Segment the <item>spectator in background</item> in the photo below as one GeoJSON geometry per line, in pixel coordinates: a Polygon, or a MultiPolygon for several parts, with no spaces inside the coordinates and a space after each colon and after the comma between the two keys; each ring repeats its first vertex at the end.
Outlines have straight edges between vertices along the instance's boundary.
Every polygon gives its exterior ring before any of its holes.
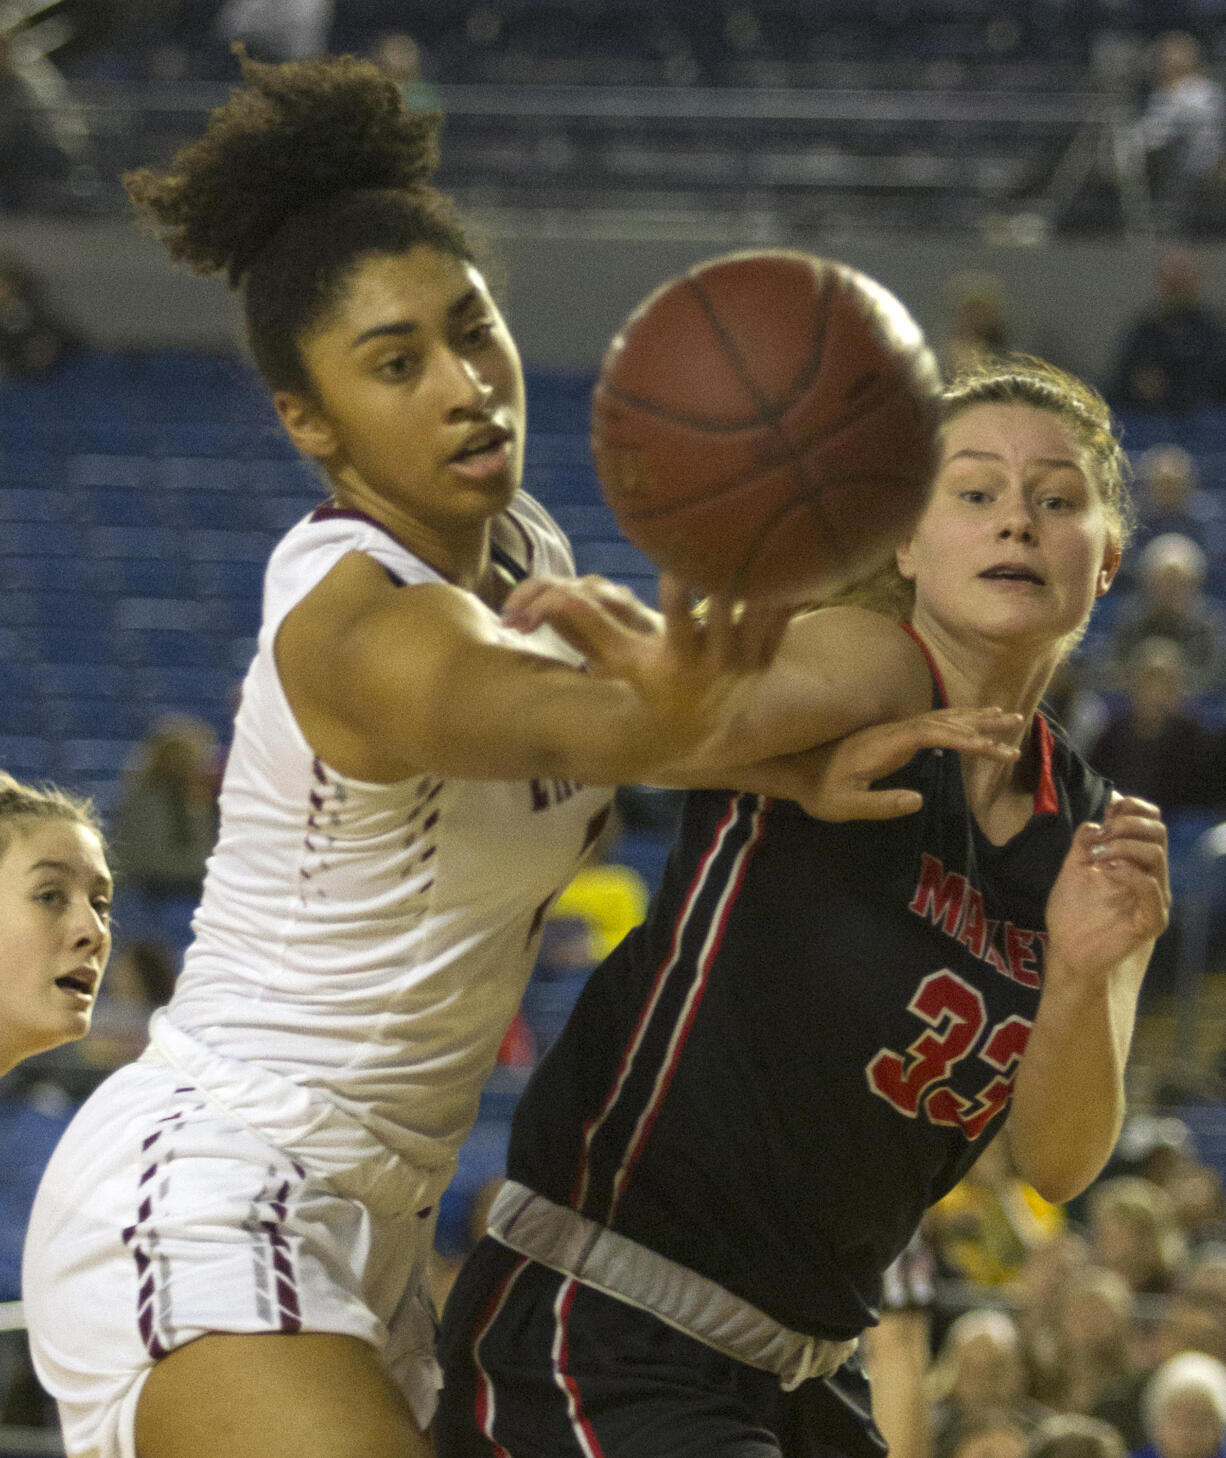
{"type": "Polygon", "coordinates": [[[1002,286],[994,275],[981,273],[963,273],[955,276],[949,283],[951,322],[941,353],[942,369],[951,376],[986,359],[999,358],[1011,350],[1010,333],[1002,286]]]}
{"type": "Polygon", "coordinates": [[[1009,1409],[1000,1409],[978,1413],[966,1420],[950,1435],[946,1449],[947,1458],[1022,1458],[1034,1424],[1009,1409]]]}
{"type": "MultiPolygon", "coordinates": [[[[1204,551],[1210,571],[1221,568],[1226,550],[1226,513],[1217,495],[1201,486],[1197,461],[1186,449],[1174,444],[1158,444],[1145,451],[1137,460],[1134,487],[1134,500],[1137,512],[1137,529],[1132,544],[1135,551],[1162,534],[1176,533],[1192,539],[1204,551]]],[[[1120,573],[1115,587],[1131,586],[1130,576],[1120,573]]]]}
{"type": "Polygon", "coordinates": [[[933,1458],[951,1458],[953,1446],[969,1422],[982,1415],[1007,1412],[1027,1428],[1033,1428],[1049,1411],[1028,1395],[1025,1353],[1018,1328],[1012,1317],[1002,1310],[986,1309],[963,1313],[949,1326],[931,1371],[933,1458]]]}
{"type": "Polygon", "coordinates": [[[82,342],[79,336],[60,321],[45,302],[41,285],[34,273],[14,258],[0,257],[0,378],[34,378],[50,374],[81,349],[82,342]]]}
{"type": "Polygon", "coordinates": [[[1151,540],[1141,554],[1138,589],[1122,606],[1110,637],[1110,665],[1118,684],[1127,685],[1134,652],[1145,640],[1159,638],[1173,642],[1182,653],[1187,674],[1186,687],[1190,694],[1213,692],[1223,689],[1226,617],[1203,593],[1207,564],[1203,550],[1187,536],[1169,532],[1151,540]]]}
{"type": "Polygon", "coordinates": [[[114,817],[114,850],[117,880],[125,903],[120,922],[143,936],[181,946],[202,888],[205,866],[217,834],[218,753],[216,736],[210,725],[190,715],[172,713],[156,720],[128,763],[114,817]]]}
{"type": "Polygon", "coordinates": [[[335,10],[335,0],[227,0],[220,10],[215,23],[217,32],[225,41],[241,43],[253,58],[267,63],[300,60],[322,55],[326,50],[335,10]]]}
{"type": "Polygon", "coordinates": [[[1060,1413],[1044,1420],[1033,1433],[1022,1458],[1126,1458],[1126,1448],[1121,1435],[1108,1423],[1083,1415],[1060,1413]]]}
{"type": "Polygon", "coordinates": [[[387,76],[398,84],[408,106],[413,110],[432,111],[440,108],[440,96],[433,84],[425,78],[420,47],[412,35],[405,31],[391,30],[377,35],[371,54],[372,61],[387,76]]]}
{"type": "Polygon", "coordinates": [[[1161,211],[1161,221],[1177,232],[1188,227],[1196,201],[1217,183],[1226,149],[1226,90],[1204,71],[1199,43],[1186,32],[1173,31],[1160,35],[1154,43],[1155,83],[1138,125],[1152,194],[1161,211]]]}
{"type": "Polygon", "coordinates": [[[1087,756],[1091,763],[1124,793],[1139,794],[1168,811],[1206,806],[1209,802],[1209,759],[1212,739],[1208,727],[1187,705],[1187,668],[1181,646],[1167,637],[1148,637],[1132,646],[1123,668],[1127,698],[1125,704],[1109,718],[1093,742],[1087,756]]]}
{"type": "Polygon", "coordinates": [[[119,950],[113,959],[105,987],[99,998],[90,1036],[82,1052],[94,1066],[108,1070],[116,1068],[139,1056],[146,1046],[149,1019],[155,1009],[167,1003],[173,990],[175,969],[165,948],[157,942],[133,941],[119,950]]]}
{"type": "Polygon", "coordinates": [[[1058,1389],[1054,1404],[1062,1410],[1085,1414],[1099,1414],[1100,1405],[1131,1396],[1135,1367],[1132,1350],[1130,1326],[1133,1309],[1133,1293],[1121,1273],[1098,1266],[1089,1266],[1073,1275],[1064,1292],[1056,1353],[1058,1389]]]}
{"type": "Polygon", "coordinates": [[[1017,1175],[1010,1158],[1006,1140],[993,1140],[961,1182],[931,1208],[926,1226],[937,1248],[944,1270],[984,1288],[1007,1286],[1019,1276],[1027,1255],[1034,1247],[1052,1240],[1064,1226],[1060,1208],[1048,1203],[1017,1175]]]}
{"type": "Polygon", "coordinates": [[[1122,1276],[1134,1293],[1163,1294],[1173,1290],[1188,1252],[1171,1197],[1158,1186],[1135,1176],[1118,1176],[1099,1181],[1088,1193],[1087,1206],[1093,1260],[1122,1276]]]}
{"type": "Polygon", "coordinates": [[[1226,1366],[1206,1354],[1186,1352],[1171,1358],[1157,1370],[1146,1387],[1143,1407],[1148,1442],[1137,1458],[1226,1458],[1226,1366]]]}
{"type": "Polygon", "coordinates": [[[1066,656],[1056,668],[1044,699],[1044,710],[1048,717],[1062,729],[1078,751],[1088,758],[1090,747],[1106,721],[1108,713],[1106,701],[1092,684],[1088,657],[1076,652],[1066,656]]]}
{"type": "Polygon", "coordinates": [[[1196,256],[1185,248],[1168,248],[1160,254],[1155,267],[1156,298],[1128,325],[1121,342],[1109,396],[1116,409],[1182,415],[1206,405],[1221,403],[1226,394],[1226,328],[1219,315],[1200,300],[1201,268],[1196,256]]]}

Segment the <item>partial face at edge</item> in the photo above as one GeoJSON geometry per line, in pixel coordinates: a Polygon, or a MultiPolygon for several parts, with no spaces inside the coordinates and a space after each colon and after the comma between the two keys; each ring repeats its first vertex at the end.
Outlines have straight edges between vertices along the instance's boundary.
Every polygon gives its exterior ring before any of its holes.
{"type": "Polygon", "coordinates": [[[0,1057],[7,1067],[23,1058],[87,1034],[98,990],[111,948],[110,909],[112,881],[99,837],[91,828],[72,820],[17,817],[6,828],[11,838],[0,859],[0,1057]]]}

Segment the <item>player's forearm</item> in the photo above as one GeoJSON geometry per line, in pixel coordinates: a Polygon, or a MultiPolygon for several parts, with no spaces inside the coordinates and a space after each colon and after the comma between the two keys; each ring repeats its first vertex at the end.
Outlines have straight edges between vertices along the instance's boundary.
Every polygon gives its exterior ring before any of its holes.
{"type": "Polygon", "coordinates": [[[1010,1145],[1020,1174],[1047,1200],[1061,1204],[1082,1192],[1102,1170],[1114,1148],[1124,1116],[1124,1072],[1132,1036],[1143,961],[1135,958],[1117,968],[1107,980],[1090,983],[1063,974],[1058,962],[1048,962],[1043,996],[1016,1082],[1009,1126],[1010,1145]]]}

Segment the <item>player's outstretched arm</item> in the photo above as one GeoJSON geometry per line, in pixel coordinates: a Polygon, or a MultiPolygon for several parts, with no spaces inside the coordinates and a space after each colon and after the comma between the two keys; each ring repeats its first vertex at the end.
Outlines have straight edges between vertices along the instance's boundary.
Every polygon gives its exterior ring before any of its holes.
{"type": "Polygon", "coordinates": [[[875,789],[873,783],[902,768],[922,749],[939,748],[975,755],[1005,763],[1015,763],[1019,754],[1017,743],[1023,724],[1022,715],[993,708],[936,710],[859,730],[836,742],[802,754],[783,756],[733,770],[728,787],[797,801],[812,817],[829,821],[892,819],[917,812],[924,801],[917,790],[895,787],[875,789]]]}
{"type": "Polygon", "coordinates": [[[1009,1124],[1010,1143],[1019,1172],[1050,1202],[1064,1202],[1084,1190],[1103,1168],[1115,1144],[1124,1116],[1123,1079],[1143,976],[1156,939],[1168,924],[1170,905],[1166,835],[1158,808],[1139,798],[1115,796],[1099,824],[1088,822],[1080,826],[1047,902],[1048,943],[1041,1002],[1017,1078],[1009,1124]]]}
{"type": "Polygon", "coordinates": [[[317,753],[347,774],[384,781],[424,770],[457,777],[511,779],[553,775],[596,785],[642,781],[657,766],[686,755],[718,726],[736,718],[777,648],[787,617],[779,610],[718,603],[701,620],[692,613],[688,594],[676,581],[662,581],[663,625],[647,634],[603,610],[586,630],[602,672],[592,673],[512,642],[473,595],[443,583],[396,588],[374,561],[356,552],[345,559],[284,619],[276,644],[278,671],[299,725],[317,753]]]}
{"type": "MultiPolygon", "coordinates": [[[[782,761],[841,739],[859,729],[923,714],[931,704],[931,678],[920,649],[892,620],[866,609],[845,607],[772,617],[758,606],[738,605],[754,618],[739,621],[735,606],[711,598],[700,621],[714,648],[735,663],[734,637],[741,632],[749,645],[769,645],[756,653],[761,676],[738,684],[708,721],[709,732],[696,746],[656,770],[651,783],[680,788],[704,787],[754,789],[804,800],[804,789],[821,776],[822,760],[788,766],[782,761]],[[778,759],[768,783],[757,767],[778,759]],[[747,765],[756,767],[752,782],[742,775],[747,765]]],[[[539,580],[523,584],[509,597],[503,620],[528,632],[546,623],[581,652],[596,672],[634,679],[639,654],[651,666],[670,614],[657,615],[624,588],[595,577],[576,580],[539,580]]],[[[860,750],[868,767],[875,767],[877,748],[867,740],[860,750]]],[[[661,601],[667,603],[676,585],[661,577],[661,601]]],[[[677,621],[670,629],[682,635],[695,629],[677,621]]],[[[857,818],[857,812],[840,812],[826,818],[857,818]]],[[[885,773],[905,762],[909,754],[876,773],[885,773]]],[[[877,816],[885,815],[884,800],[873,804],[877,816]]]]}

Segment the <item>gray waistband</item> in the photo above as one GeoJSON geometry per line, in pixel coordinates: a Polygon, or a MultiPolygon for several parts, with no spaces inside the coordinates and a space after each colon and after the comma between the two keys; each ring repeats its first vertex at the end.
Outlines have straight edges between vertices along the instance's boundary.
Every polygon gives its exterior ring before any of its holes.
{"type": "Polygon", "coordinates": [[[784,1390],[791,1391],[810,1377],[830,1375],[854,1352],[857,1341],[832,1341],[793,1331],[715,1282],[508,1179],[493,1202],[488,1221],[489,1233],[513,1250],[648,1313],[731,1358],[777,1375],[784,1390]]]}

